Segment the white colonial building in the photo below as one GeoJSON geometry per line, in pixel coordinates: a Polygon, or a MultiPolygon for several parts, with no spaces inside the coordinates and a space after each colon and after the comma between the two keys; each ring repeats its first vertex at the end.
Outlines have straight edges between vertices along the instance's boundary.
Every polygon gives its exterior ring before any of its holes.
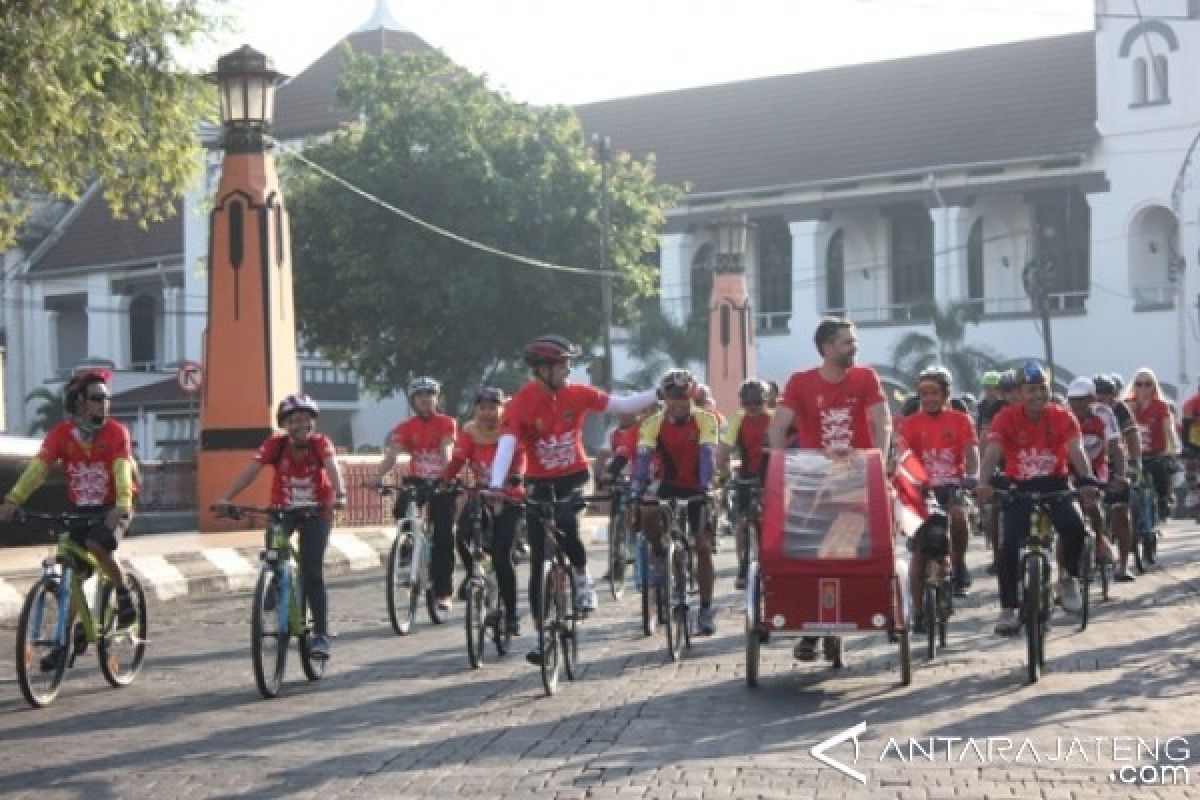
{"type": "MultiPolygon", "coordinates": [[[[989,348],[1006,360],[1042,356],[1044,340],[1022,278],[1032,269],[1047,277],[1055,360],[1064,373],[1130,372],[1148,364],[1171,389],[1190,386],[1197,376],[1197,226],[1200,185],[1190,149],[1200,130],[1200,0],[1096,0],[1095,31],[919,57],[613,100],[577,108],[585,126],[641,159],[653,152],[661,180],[690,187],[660,236],[661,301],[675,319],[706,310],[714,260],[709,223],[734,211],[756,222],[747,258],[761,375],[778,379],[817,360],[810,335],[821,314],[840,314],[859,322],[862,361],[887,367],[897,340],[915,329],[930,332],[928,304],[972,303],[981,321],[967,328],[965,344],[989,348]]],[[[194,438],[193,408],[173,380],[177,361],[198,358],[206,305],[207,195],[220,160],[210,154],[205,181],[185,198],[178,218],[145,230],[115,221],[96,191],[3,258],[9,428],[23,432],[32,409],[23,400],[35,387],[53,386],[81,362],[100,359],[118,368],[121,411],[133,424],[143,457],[185,456],[194,438]]],[[[380,404],[361,395],[354,375],[313,358],[298,364],[304,386],[326,405],[325,426],[346,446],[377,443],[404,408],[399,398],[380,404]]],[[[348,118],[332,104],[343,55],[338,46],[279,89],[276,134],[293,142],[329,133],[348,118]]],[[[428,45],[388,16],[382,0],[376,17],[343,41],[363,52],[428,50],[428,45]]],[[[614,371],[618,377],[635,367],[623,358],[614,371]]]]}

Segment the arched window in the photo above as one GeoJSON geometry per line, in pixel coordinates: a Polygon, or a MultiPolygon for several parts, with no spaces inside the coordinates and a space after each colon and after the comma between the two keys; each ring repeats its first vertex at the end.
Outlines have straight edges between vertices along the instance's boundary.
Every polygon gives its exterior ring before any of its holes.
{"type": "Polygon", "coordinates": [[[890,253],[892,302],[898,307],[897,314],[907,320],[910,307],[926,302],[933,296],[934,280],[933,223],[928,211],[922,203],[910,203],[893,207],[888,213],[890,224],[890,253]]]}
{"type": "Polygon", "coordinates": [[[1148,87],[1147,64],[1144,58],[1139,58],[1134,59],[1133,66],[1133,104],[1138,105],[1145,104],[1148,99],[1148,87]]]}
{"type": "Polygon", "coordinates": [[[839,312],[845,310],[845,281],[844,236],[843,232],[840,228],[831,238],[827,247],[826,256],[826,289],[825,308],[827,312],[839,312]]]}
{"type": "Polygon", "coordinates": [[[693,320],[707,321],[714,277],[714,248],[710,243],[706,243],[697,252],[692,262],[690,277],[691,281],[691,315],[693,320]]]}
{"type": "Polygon", "coordinates": [[[787,222],[779,216],[757,219],[758,267],[758,293],[759,331],[787,332],[792,304],[792,244],[791,235],[787,222]]]}
{"type": "Polygon", "coordinates": [[[1162,54],[1154,55],[1154,99],[1156,102],[1165,103],[1169,102],[1168,83],[1168,66],[1167,57],[1162,54]]]}
{"type": "Polygon", "coordinates": [[[129,312],[130,362],[134,368],[149,369],[155,365],[157,358],[156,335],[156,304],[154,298],[148,295],[138,295],[130,303],[129,312]]]}
{"type": "Polygon", "coordinates": [[[983,218],[981,217],[973,223],[969,233],[967,247],[967,296],[970,301],[981,301],[984,297],[984,251],[983,218]]]}

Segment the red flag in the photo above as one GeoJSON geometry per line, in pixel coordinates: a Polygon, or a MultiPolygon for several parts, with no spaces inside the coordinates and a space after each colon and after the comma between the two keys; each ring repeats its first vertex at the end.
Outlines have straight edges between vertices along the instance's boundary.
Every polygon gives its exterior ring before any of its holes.
{"type": "Polygon", "coordinates": [[[922,488],[928,481],[927,474],[921,461],[911,450],[906,450],[898,460],[891,483],[896,493],[896,518],[902,531],[907,536],[912,536],[920,525],[929,515],[922,488]]]}

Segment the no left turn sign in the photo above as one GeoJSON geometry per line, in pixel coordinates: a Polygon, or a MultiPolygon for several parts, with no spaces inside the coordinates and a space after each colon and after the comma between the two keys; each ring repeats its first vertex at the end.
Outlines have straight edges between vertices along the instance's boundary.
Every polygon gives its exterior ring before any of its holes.
{"type": "Polygon", "coordinates": [[[199,391],[203,384],[203,368],[201,364],[193,361],[185,361],[180,364],[177,373],[177,379],[180,386],[185,392],[193,393],[199,391]]]}

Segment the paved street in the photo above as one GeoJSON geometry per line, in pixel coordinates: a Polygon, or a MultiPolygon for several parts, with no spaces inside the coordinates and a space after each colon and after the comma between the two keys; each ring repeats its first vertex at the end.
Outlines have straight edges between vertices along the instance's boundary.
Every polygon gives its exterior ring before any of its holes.
{"type": "MultiPolygon", "coordinates": [[[[90,654],[70,673],[58,701],[47,710],[27,710],[12,673],[12,622],[5,623],[0,645],[0,797],[13,798],[317,797],[322,798],[472,797],[607,798],[967,798],[1200,797],[1200,729],[1194,697],[1200,688],[1197,593],[1200,588],[1200,529],[1172,525],[1158,570],[1132,584],[1119,586],[1082,635],[1059,614],[1049,642],[1048,675],[1034,688],[1023,683],[1023,640],[1001,641],[992,636],[995,584],[977,568],[975,592],[953,624],[951,650],[929,665],[918,654],[912,687],[898,687],[895,649],[881,637],[849,639],[849,667],[841,672],[792,662],[790,637],[767,646],[760,689],[745,687],[740,595],[732,592],[732,545],[720,555],[720,631],[714,639],[699,639],[681,664],[666,664],[664,639],[641,637],[634,590],[618,605],[602,593],[603,610],[586,624],[583,679],[546,699],[535,670],[520,657],[530,642],[528,618],[516,654],[472,672],[465,661],[460,607],[447,627],[432,628],[425,619],[409,638],[393,637],[386,619],[381,570],[375,568],[334,578],[331,601],[338,638],[328,677],[317,684],[304,681],[294,650],[283,698],[263,702],[255,690],[248,657],[248,592],[152,602],[151,653],[136,685],[120,692],[107,687],[90,654]],[[1138,760],[1136,740],[1111,737],[1142,737],[1144,747],[1179,736],[1160,751],[1160,763],[1189,767],[1192,786],[1124,785],[1112,779],[1115,769],[1138,760]],[[865,721],[858,759],[849,741],[830,749],[829,756],[866,774],[866,785],[823,765],[808,752],[814,743],[865,721]],[[934,752],[908,762],[910,736],[934,752]],[[1008,763],[988,750],[1009,738],[1008,763]],[[939,745],[928,737],[958,737],[939,745]]],[[[981,539],[974,540],[973,565],[982,566],[981,539]]]]}

